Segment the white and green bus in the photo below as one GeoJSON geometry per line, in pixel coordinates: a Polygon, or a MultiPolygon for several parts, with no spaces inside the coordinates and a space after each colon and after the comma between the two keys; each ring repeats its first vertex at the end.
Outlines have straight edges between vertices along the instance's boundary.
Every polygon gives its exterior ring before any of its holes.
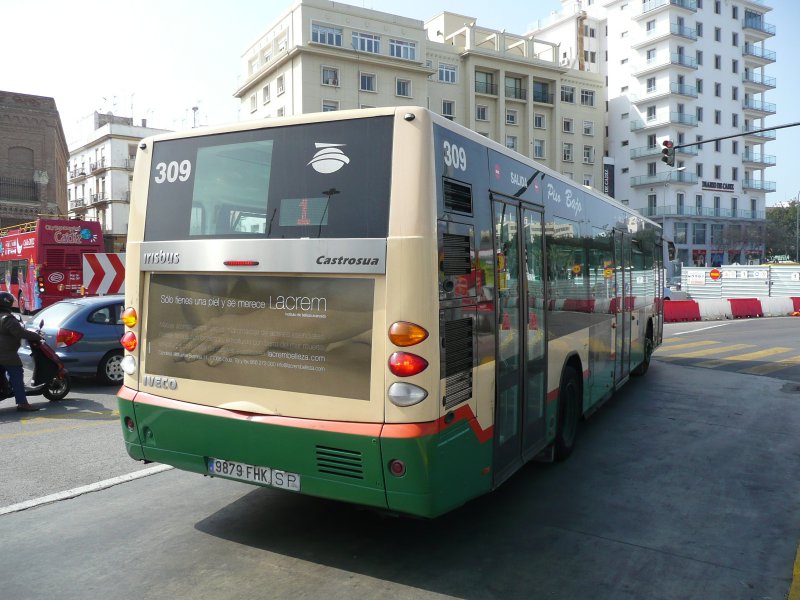
{"type": "Polygon", "coordinates": [[[633,375],[645,372],[662,335],[663,262],[661,228],[629,208],[427,110],[412,106],[306,115],[159,136],[141,141],[136,161],[127,246],[124,381],[118,401],[125,444],[132,458],[168,464],[188,471],[426,517],[435,517],[497,487],[530,459],[564,460],[574,448],[579,424],[633,375]]]}

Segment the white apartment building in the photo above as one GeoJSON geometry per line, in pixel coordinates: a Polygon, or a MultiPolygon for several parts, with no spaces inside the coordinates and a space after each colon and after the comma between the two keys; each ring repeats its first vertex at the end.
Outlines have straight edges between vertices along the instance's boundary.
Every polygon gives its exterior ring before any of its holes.
{"type": "Polygon", "coordinates": [[[127,238],[130,191],[138,142],[145,137],[169,131],[161,129],[148,128],[144,119],[141,126],[133,126],[133,118],[95,112],[86,128],[86,134],[80,141],[70,143],[67,192],[69,217],[100,221],[107,252],[124,252],[127,238]]]}
{"type": "Polygon", "coordinates": [[[605,107],[605,83],[601,74],[568,69],[560,64],[558,43],[479,27],[474,17],[445,12],[425,22],[405,17],[322,0],[300,0],[291,6],[244,53],[245,81],[234,94],[242,101],[242,115],[257,119],[324,111],[398,105],[422,105],[567,175],[586,186],[601,187],[605,107]]]}
{"type": "Polygon", "coordinates": [[[776,190],[775,183],[766,179],[766,168],[776,165],[776,157],[766,154],[765,143],[775,137],[775,132],[757,132],[778,109],[765,100],[765,93],[776,87],[776,81],[765,72],[777,55],[764,45],[775,33],[775,27],[763,21],[770,8],[761,0],[562,0],[562,11],[532,26],[532,36],[560,43],[561,61],[575,68],[603,75],[608,92],[606,156],[614,171],[615,197],[664,225],[665,233],[676,241],[679,263],[690,266],[759,263],[764,257],[766,194],[776,190]],[[678,145],[727,136],[731,138],[678,149],[674,169],[661,162],[662,142],[667,139],[678,145]]]}

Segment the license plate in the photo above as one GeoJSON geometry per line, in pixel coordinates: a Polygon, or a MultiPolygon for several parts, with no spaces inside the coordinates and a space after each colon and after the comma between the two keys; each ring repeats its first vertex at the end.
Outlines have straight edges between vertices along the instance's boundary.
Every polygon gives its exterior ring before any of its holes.
{"type": "Polygon", "coordinates": [[[257,466],[214,458],[208,458],[208,471],[209,475],[221,477],[263,485],[294,491],[300,491],[300,475],[268,467],[257,466]]]}

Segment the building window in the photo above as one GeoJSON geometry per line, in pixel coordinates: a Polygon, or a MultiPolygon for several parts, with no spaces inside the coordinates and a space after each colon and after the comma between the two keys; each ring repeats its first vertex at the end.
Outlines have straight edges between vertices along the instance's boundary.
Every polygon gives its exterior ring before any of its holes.
{"type": "Polygon", "coordinates": [[[312,42],[328,45],[340,47],[342,46],[342,29],[338,28],[314,23],[312,26],[312,42]]]}
{"type": "Polygon", "coordinates": [[[457,71],[456,66],[444,63],[439,63],[438,81],[451,84],[457,84],[457,71]]]}
{"type": "Polygon", "coordinates": [[[738,72],[738,60],[736,59],[732,59],[732,72],[735,74],[739,73],[738,72]]]}
{"type": "Polygon", "coordinates": [[[590,37],[591,38],[595,38],[596,36],[596,32],[595,28],[591,27],[588,25],[584,25],[584,36],[590,37]]]}
{"type": "Polygon", "coordinates": [[[494,78],[492,73],[490,73],[479,71],[475,71],[475,92],[479,93],[496,95],[497,91],[494,82],[494,78]]]}
{"type": "Polygon", "coordinates": [[[276,116],[279,117],[283,117],[285,114],[285,108],[283,107],[279,107],[276,112],[276,116]]]}
{"type": "Polygon", "coordinates": [[[276,82],[277,92],[278,95],[282,95],[284,93],[285,89],[285,77],[286,76],[282,75],[277,78],[276,82]]]}
{"type": "Polygon", "coordinates": [[[719,0],[715,0],[714,5],[714,10],[715,14],[721,14],[721,1],[719,0]]]}
{"type": "Polygon", "coordinates": [[[565,133],[574,133],[573,123],[573,119],[569,118],[563,118],[562,123],[562,131],[565,133]]]}
{"type": "Polygon", "coordinates": [[[566,162],[573,162],[573,143],[563,143],[562,148],[562,160],[566,162]]]}
{"type": "Polygon", "coordinates": [[[656,21],[657,20],[653,19],[652,20],[648,20],[646,23],[646,31],[648,34],[653,32],[656,28],[656,21]]]}
{"type": "Polygon", "coordinates": [[[674,223],[675,244],[687,244],[687,235],[688,223],[674,223]]]}
{"type": "Polygon", "coordinates": [[[716,180],[720,180],[721,178],[721,173],[722,167],[719,165],[715,165],[714,168],[714,179],[716,180]]]}
{"type": "Polygon", "coordinates": [[[715,82],[714,87],[714,93],[715,97],[721,97],[721,90],[722,84],[718,82],[715,82]]]}
{"type": "Polygon", "coordinates": [[[706,241],[706,223],[693,223],[693,244],[698,245],[705,245],[706,241]]]}
{"type": "Polygon", "coordinates": [[[507,135],[506,138],[506,147],[513,150],[517,151],[517,136],[507,135]]]}
{"type": "Polygon", "coordinates": [[[701,163],[697,163],[696,166],[696,174],[698,178],[702,178],[703,176],[703,164],[701,163]]]}
{"type": "Polygon", "coordinates": [[[583,185],[585,186],[592,187],[593,183],[593,176],[590,174],[584,174],[583,177],[583,185]]]}
{"type": "Polygon", "coordinates": [[[721,63],[722,59],[721,55],[715,55],[714,58],[714,68],[718,70],[722,69],[721,68],[721,63]]]}
{"type": "Polygon", "coordinates": [[[715,140],[714,144],[716,153],[717,152],[721,152],[721,141],[719,140],[715,140]]]}
{"type": "Polygon", "coordinates": [[[738,180],[738,167],[732,167],[731,170],[731,178],[734,182],[738,180]]]}
{"type": "Polygon", "coordinates": [[[647,109],[646,116],[646,120],[649,121],[654,121],[656,118],[656,106],[648,106],[647,109]]]}
{"type": "Polygon", "coordinates": [[[367,33],[357,32],[353,32],[352,35],[353,47],[358,51],[380,54],[380,36],[367,33]]]}
{"type": "Polygon", "coordinates": [[[390,49],[390,55],[394,57],[409,60],[416,60],[416,43],[407,41],[390,39],[389,45],[390,49]]]}
{"type": "Polygon", "coordinates": [[[696,22],[695,25],[696,34],[698,38],[704,37],[703,36],[703,23],[701,22],[696,22]]]}
{"type": "Polygon", "coordinates": [[[703,79],[697,77],[696,82],[696,87],[698,95],[703,93],[703,79]]]}
{"type": "Polygon", "coordinates": [[[262,100],[263,104],[266,104],[270,102],[270,86],[271,85],[267,84],[263,86],[262,91],[262,100]]]}
{"type": "Polygon", "coordinates": [[[398,78],[396,80],[396,96],[410,98],[412,97],[412,84],[411,80],[398,78]]]}
{"type": "Polygon", "coordinates": [[[735,48],[739,46],[739,42],[738,33],[733,31],[732,36],[732,44],[735,48]]]}
{"type": "Polygon", "coordinates": [[[488,107],[484,105],[476,105],[476,121],[488,121],[488,107]]]}
{"type": "Polygon", "coordinates": [[[714,122],[716,125],[720,125],[722,120],[722,112],[719,110],[715,110],[714,122]]]}
{"type": "Polygon", "coordinates": [[[583,121],[583,131],[584,135],[591,136],[595,135],[594,134],[594,122],[592,121],[585,121],[587,120],[583,121]]]}
{"type": "Polygon", "coordinates": [[[737,6],[733,6],[732,9],[732,17],[734,20],[738,20],[738,8],[737,6]]]}
{"type": "Polygon", "coordinates": [[[738,101],[738,87],[736,86],[732,86],[731,90],[731,94],[732,100],[737,101],[738,101]]]}
{"type": "Polygon", "coordinates": [[[455,110],[454,108],[455,102],[450,100],[442,100],[442,116],[451,120],[455,120],[455,110]]]}
{"type": "Polygon", "coordinates": [[[506,109],[506,125],[517,125],[518,123],[517,118],[518,120],[518,115],[517,110],[506,109]]]}
{"type": "Polygon", "coordinates": [[[703,107],[696,107],[696,119],[699,123],[703,121],[703,107]]]}
{"type": "Polygon", "coordinates": [[[654,93],[656,90],[656,79],[655,77],[651,77],[647,79],[646,84],[646,89],[647,93],[654,93]]]}
{"type": "Polygon", "coordinates": [[[339,86],[339,70],[338,68],[322,66],[322,85],[335,86],[339,86]]]}
{"type": "Polygon", "coordinates": [[[737,140],[733,140],[732,143],[732,154],[737,155],[738,155],[738,142],[737,140]]]}
{"type": "Polygon", "coordinates": [[[537,159],[546,159],[545,146],[545,140],[539,139],[534,139],[533,148],[534,146],[534,152],[533,156],[537,159]]]}
{"type": "Polygon", "coordinates": [[[256,111],[257,109],[257,95],[253,93],[250,97],[250,112],[252,113],[256,111]]]}
{"type": "Polygon", "coordinates": [[[546,129],[546,115],[539,113],[534,113],[534,128],[539,129],[546,129]]]}
{"type": "Polygon", "coordinates": [[[339,102],[332,100],[322,100],[322,112],[330,112],[339,110],[339,102]]]}
{"type": "Polygon", "coordinates": [[[375,92],[377,91],[376,80],[376,75],[372,73],[368,73],[360,72],[360,88],[359,86],[360,91],[375,92]]]}
{"type": "Polygon", "coordinates": [[[722,31],[720,27],[715,27],[714,36],[714,41],[717,42],[721,42],[722,31]]]}
{"type": "Polygon", "coordinates": [[[702,66],[703,62],[703,53],[701,50],[697,50],[696,53],[696,61],[697,65],[702,66]]]}
{"type": "Polygon", "coordinates": [[[585,145],[583,148],[583,164],[594,164],[595,156],[594,146],[585,145]]]}
{"type": "MultiPolygon", "coordinates": [[[[712,224],[710,232],[710,243],[714,246],[718,246],[723,243],[723,224],[712,224]]],[[[715,198],[715,213],[719,215],[720,207],[716,203],[719,198],[715,198]]]]}
{"type": "Polygon", "coordinates": [[[575,87],[573,86],[561,85],[561,101],[567,103],[575,104],[575,87]]]}
{"type": "Polygon", "coordinates": [[[732,116],[732,126],[736,128],[737,126],[738,128],[738,116],[740,116],[736,113],[733,113],[732,116]]]}

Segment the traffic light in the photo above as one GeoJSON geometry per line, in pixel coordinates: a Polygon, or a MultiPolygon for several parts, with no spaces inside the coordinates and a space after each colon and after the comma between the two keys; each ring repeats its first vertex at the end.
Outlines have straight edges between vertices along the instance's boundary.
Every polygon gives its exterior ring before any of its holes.
{"type": "Polygon", "coordinates": [[[674,167],[675,161],[675,152],[674,143],[669,140],[664,140],[662,143],[663,147],[662,152],[662,162],[666,163],[669,167],[674,167]]]}

